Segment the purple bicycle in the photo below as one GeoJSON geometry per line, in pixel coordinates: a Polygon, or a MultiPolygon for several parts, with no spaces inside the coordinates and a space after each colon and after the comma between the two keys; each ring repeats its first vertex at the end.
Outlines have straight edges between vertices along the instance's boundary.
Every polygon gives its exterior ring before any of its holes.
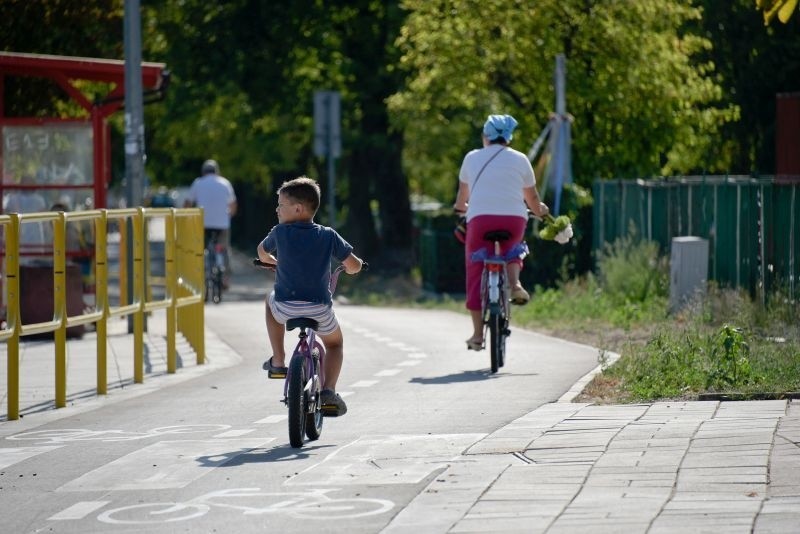
{"type": "MultiPolygon", "coordinates": [[[[317,337],[318,322],[310,318],[301,317],[289,319],[285,326],[287,332],[299,328],[298,341],[291,356],[284,384],[284,394],[283,403],[288,407],[288,425],[290,445],[295,448],[301,448],[307,438],[311,441],[319,439],[324,421],[321,394],[324,382],[324,367],[325,347],[317,337]]],[[[335,290],[339,276],[345,269],[340,264],[331,275],[330,288],[332,294],[335,290]]],[[[271,269],[275,266],[254,259],[253,264],[259,267],[271,269]]],[[[365,261],[361,270],[369,268],[365,261]]]]}

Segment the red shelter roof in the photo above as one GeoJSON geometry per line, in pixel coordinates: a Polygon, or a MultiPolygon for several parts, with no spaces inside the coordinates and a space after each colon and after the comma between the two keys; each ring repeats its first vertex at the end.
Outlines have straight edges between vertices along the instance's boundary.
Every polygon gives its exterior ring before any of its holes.
{"type": "MultiPolygon", "coordinates": [[[[110,179],[110,143],[106,118],[124,105],[125,60],[120,60],[10,52],[0,51],[0,122],[39,123],[46,119],[7,118],[3,116],[4,104],[4,77],[9,76],[46,78],[53,80],[76,102],[88,112],[93,129],[95,207],[105,207],[105,188],[110,179]],[[109,91],[102,99],[92,101],[73,82],[83,80],[110,84],[109,91]]],[[[169,74],[164,63],[141,62],[143,94],[162,96],[168,84],[169,74]]],[[[0,182],[0,193],[3,186],[0,182]]]]}

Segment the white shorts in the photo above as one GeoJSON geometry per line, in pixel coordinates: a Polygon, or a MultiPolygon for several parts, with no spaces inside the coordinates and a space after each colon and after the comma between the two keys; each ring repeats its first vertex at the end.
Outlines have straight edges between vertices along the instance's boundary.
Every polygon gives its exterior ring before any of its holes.
{"type": "Polygon", "coordinates": [[[288,319],[303,317],[314,319],[318,322],[317,334],[328,335],[336,331],[339,325],[333,310],[332,305],[312,303],[304,301],[275,301],[275,296],[274,291],[269,295],[268,304],[273,316],[278,323],[285,325],[288,319]]]}

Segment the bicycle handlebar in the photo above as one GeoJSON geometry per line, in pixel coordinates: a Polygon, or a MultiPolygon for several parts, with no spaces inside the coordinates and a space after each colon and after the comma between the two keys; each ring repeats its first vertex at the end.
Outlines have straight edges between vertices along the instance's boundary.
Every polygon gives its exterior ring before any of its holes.
{"type": "MultiPolygon", "coordinates": [[[[263,262],[257,258],[253,258],[252,263],[255,267],[263,268],[273,270],[276,268],[276,264],[269,263],[263,262]]],[[[364,271],[369,271],[369,265],[366,261],[362,261],[362,265],[361,270],[364,271]]],[[[339,266],[336,270],[344,270],[343,266],[339,266]]]]}

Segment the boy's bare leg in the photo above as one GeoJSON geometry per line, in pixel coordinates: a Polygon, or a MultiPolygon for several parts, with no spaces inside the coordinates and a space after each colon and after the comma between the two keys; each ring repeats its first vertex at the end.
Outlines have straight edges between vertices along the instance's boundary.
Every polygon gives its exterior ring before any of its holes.
{"type": "Polygon", "coordinates": [[[333,333],[324,336],[319,334],[325,346],[324,369],[324,379],[323,388],[336,391],[336,386],[343,362],[343,336],[340,326],[333,333]]]}
{"type": "Polygon", "coordinates": [[[272,350],[272,365],[276,367],[285,367],[285,355],[284,342],[285,326],[277,322],[272,314],[267,299],[266,306],[266,324],[270,343],[272,350]]]}

